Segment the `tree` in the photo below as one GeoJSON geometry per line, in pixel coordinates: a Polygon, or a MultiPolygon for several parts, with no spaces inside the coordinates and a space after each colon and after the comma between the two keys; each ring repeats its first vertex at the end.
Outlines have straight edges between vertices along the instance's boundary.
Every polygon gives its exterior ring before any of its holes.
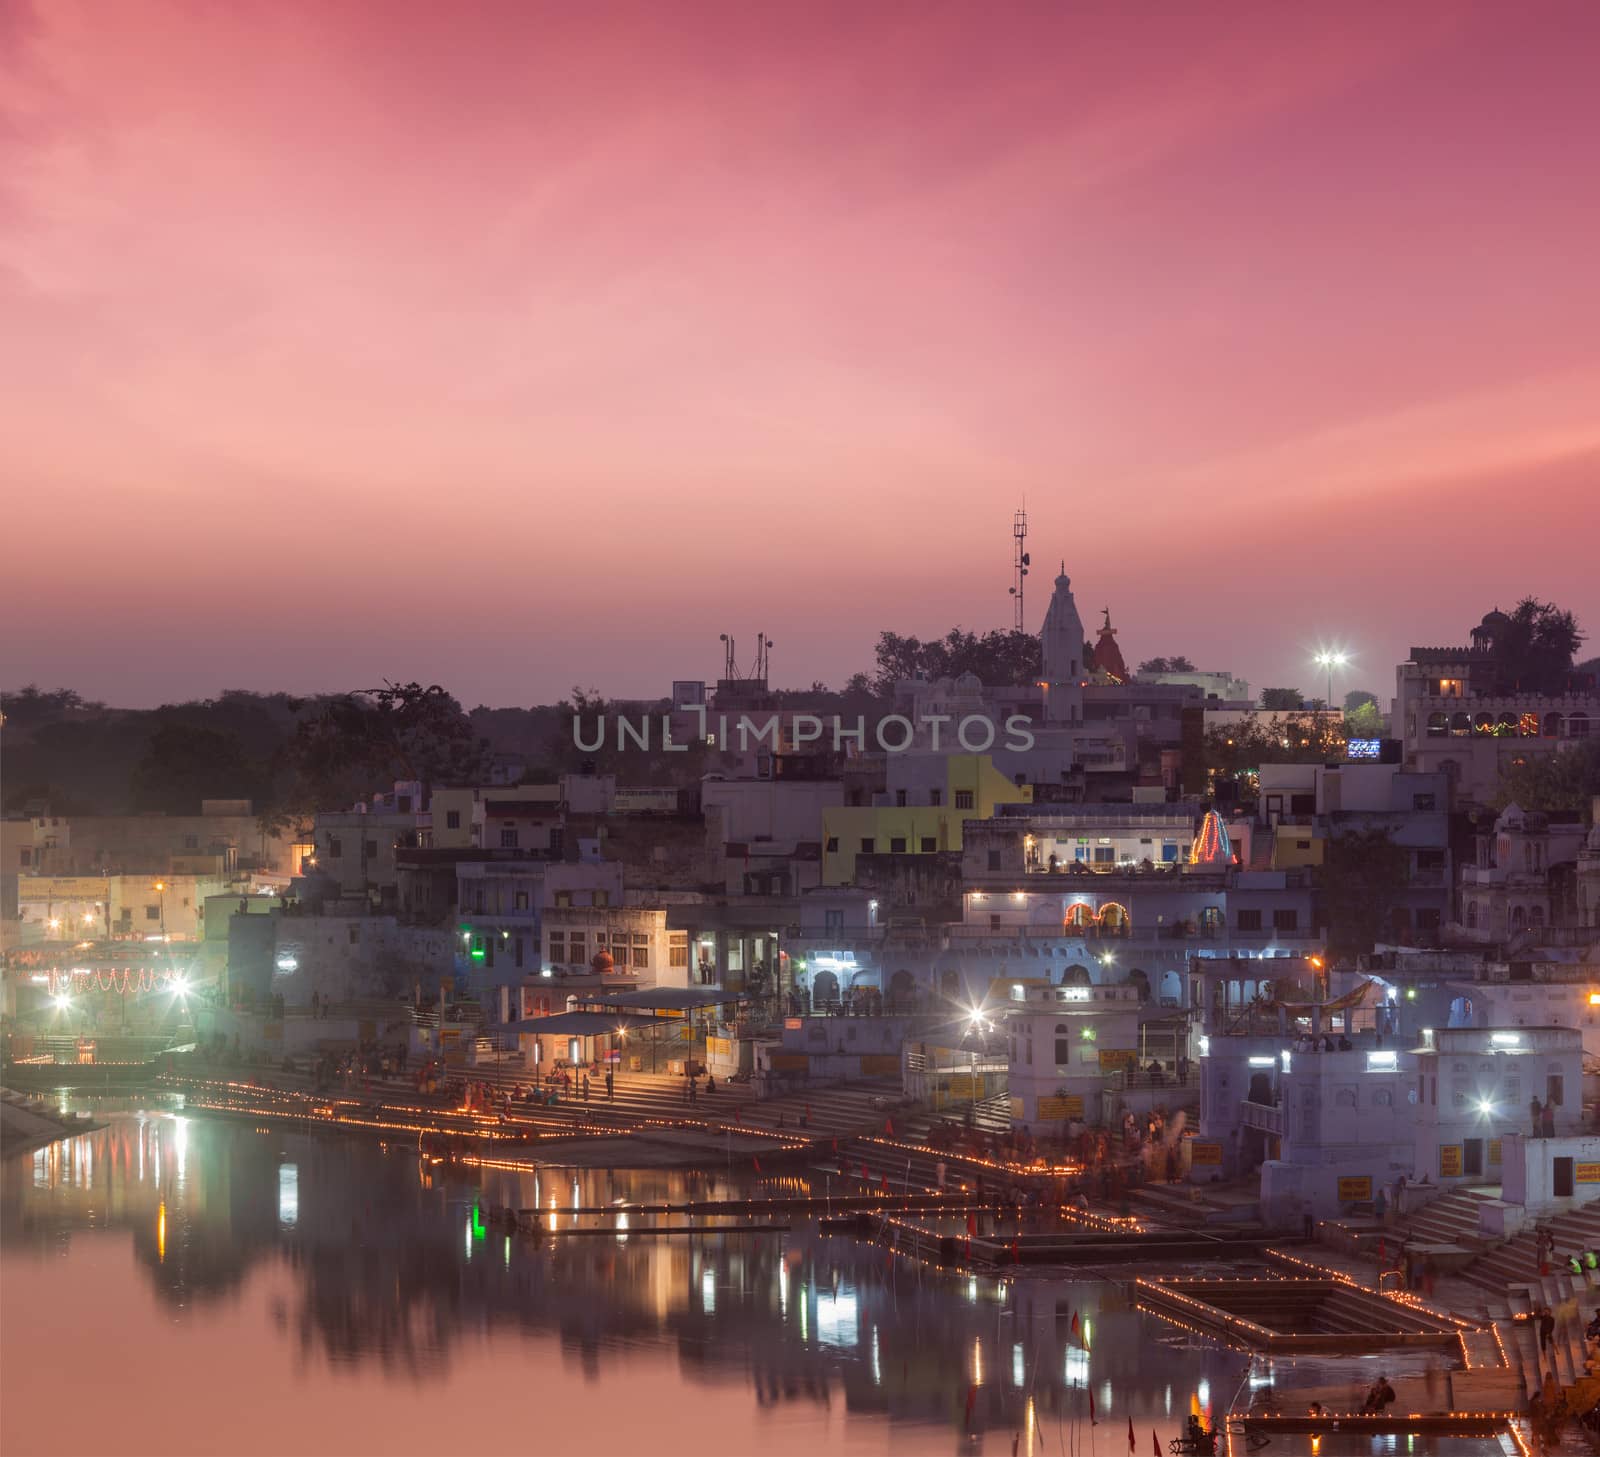
{"type": "Polygon", "coordinates": [[[1205,765],[1215,773],[1233,776],[1252,773],[1264,764],[1299,763],[1321,763],[1343,755],[1345,740],[1341,731],[1326,719],[1303,714],[1286,715],[1277,720],[1263,720],[1252,712],[1232,723],[1210,727],[1204,732],[1205,765]]]}
{"type": "Polygon", "coordinates": [[[1572,613],[1530,596],[1521,600],[1493,641],[1491,651],[1495,673],[1494,690],[1500,693],[1515,692],[1553,694],[1565,692],[1574,673],[1573,664],[1579,647],[1585,639],[1572,613]]]}
{"type": "Polygon", "coordinates": [[[1366,690],[1351,690],[1345,695],[1344,706],[1345,712],[1349,713],[1354,711],[1364,704],[1370,704],[1377,707],[1378,700],[1376,695],[1366,690]]]}
{"type": "Polygon", "coordinates": [[[1395,843],[1387,830],[1354,830],[1331,837],[1324,845],[1324,859],[1317,873],[1323,922],[1327,930],[1329,953],[1346,959],[1371,952],[1384,933],[1394,904],[1409,877],[1409,850],[1395,843]]]}
{"type": "Polygon", "coordinates": [[[1576,811],[1589,818],[1595,797],[1600,795],[1600,736],[1569,743],[1553,753],[1530,754],[1513,761],[1504,771],[1493,804],[1498,810],[1513,802],[1525,809],[1543,812],[1576,811]]]}
{"type": "Polygon", "coordinates": [[[132,776],[133,805],[137,811],[186,815],[199,814],[201,801],[210,798],[258,798],[267,787],[265,767],[247,754],[237,734],[211,728],[171,722],[156,728],[132,776]]]}
{"type": "Polygon", "coordinates": [[[279,757],[278,769],[289,779],[271,821],[285,824],[321,809],[344,807],[371,793],[391,788],[396,781],[419,781],[425,786],[479,782],[488,771],[487,741],[479,737],[457,701],[439,685],[423,686],[415,682],[354,691],[324,699],[309,717],[304,718],[279,757]]]}
{"type": "Polygon", "coordinates": [[[65,688],[43,691],[31,683],[13,692],[0,692],[0,712],[9,723],[18,727],[57,718],[73,710],[103,710],[104,704],[85,702],[75,690],[65,688]]]}
{"type": "Polygon", "coordinates": [[[1262,709],[1272,711],[1299,711],[1302,707],[1303,699],[1298,689],[1290,688],[1275,688],[1269,687],[1262,690],[1260,697],[1260,705],[1262,709]]]}
{"type": "Polygon", "coordinates": [[[1385,721],[1374,699],[1369,696],[1368,700],[1357,704],[1353,707],[1347,706],[1344,716],[1344,732],[1346,739],[1372,739],[1382,737],[1385,729],[1385,721]]]}
{"type": "Polygon", "coordinates": [[[1196,671],[1193,663],[1186,657],[1179,654],[1170,657],[1158,656],[1141,662],[1136,671],[1137,675],[1173,673],[1191,673],[1196,671]]]}
{"type": "Polygon", "coordinates": [[[881,633],[875,651],[876,669],[871,685],[879,695],[889,696],[898,682],[922,676],[931,680],[971,673],[987,686],[1019,686],[1036,681],[1042,659],[1039,637],[1019,630],[992,631],[979,635],[953,627],[943,638],[926,641],[885,631],[881,633]]]}

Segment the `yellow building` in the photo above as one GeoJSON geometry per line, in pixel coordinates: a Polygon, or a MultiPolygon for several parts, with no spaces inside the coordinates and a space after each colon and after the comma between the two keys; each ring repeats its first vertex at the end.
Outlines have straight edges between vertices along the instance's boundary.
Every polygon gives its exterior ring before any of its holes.
{"type": "Polygon", "coordinates": [[[846,885],[854,882],[856,856],[880,854],[929,854],[961,851],[963,821],[990,818],[1000,803],[1032,803],[1032,786],[1019,786],[993,765],[989,755],[960,754],[945,756],[945,784],[925,792],[932,803],[836,807],[823,810],[823,885],[846,885]]]}
{"type": "Polygon", "coordinates": [[[1275,826],[1272,850],[1272,869],[1279,870],[1315,866],[1323,864],[1324,839],[1312,825],[1282,825],[1275,826]]]}

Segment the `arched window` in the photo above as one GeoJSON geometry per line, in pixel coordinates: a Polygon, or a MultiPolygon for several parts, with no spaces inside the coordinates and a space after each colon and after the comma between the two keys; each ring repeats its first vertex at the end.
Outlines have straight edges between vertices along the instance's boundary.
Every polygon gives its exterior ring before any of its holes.
{"type": "Polygon", "coordinates": [[[1573,738],[1588,737],[1590,730],[1590,719],[1586,712],[1579,711],[1571,714],[1567,721],[1567,735],[1573,738]]]}
{"type": "Polygon", "coordinates": [[[1137,990],[1141,1002],[1149,1002],[1151,995],[1151,988],[1149,978],[1146,972],[1138,968],[1132,968],[1128,975],[1128,984],[1137,990]]]}
{"type": "Polygon", "coordinates": [[[1441,712],[1434,712],[1429,715],[1426,722],[1426,736],[1431,737],[1444,737],[1448,732],[1448,716],[1441,712]]]}
{"type": "Polygon", "coordinates": [[[1070,929],[1086,929],[1093,923],[1093,911],[1087,903],[1077,902],[1067,907],[1064,918],[1064,926],[1070,929]]]}
{"type": "Polygon", "coordinates": [[[1055,1030],[1055,1062],[1059,1068],[1066,1068],[1070,1062],[1071,1048],[1070,1030],[1066,1024],[1057,1024],[1055,1030]]]}
{"type": "Polygon", "coordinates": [[[1065,969],[1062,976],[1061,985],[1069,987],[1088,987],[1092,985],[1092,979],[1088,968],[1080,964],[1074,963],[1065,969]]]}
{"type": "Polygon", "coordinates": [[[1110,902],[1100,908],[1097,920],[1102,933],[1117,936],[1124,936],[1129,933],[1130,919],[1127,908],[1116,902],[1110,902]]]}
{"type": "Polygon", "coordinates": [[[1524,930],[1526,923],[1526,912],[1524,906],[1518,905],[1513,907],[1510,916],[1510,927],[1513,932],[1524,930]]]}
{"type": "Polygon", "coordinates": [[[1559,712],[1551,712],[1544,715],[1543,726],[1543,735],[1547,737],[1557,737],[1561,735],[1564,724],[1564,716],[1559,712]]]}
{"type": "Polygon", "coordinates": [[[1458,711],[1451,716],[1450,725],[1450,730],[1453,735],[1460,736],[1468,735],[1471,730],[1471,717],[1464,711],[1458,711]]]}
{"type": "Polygon", "coordinates": [[[1472,717],[1472,729],[1475,734],[1488,734],[1492,732],[1494,727],[1494,721],[1493,716],[1486,712],[1480,712],[1472,717]]]}
{"type": "Polygon", "coordinates": [[[1519,716],[1511,713],[1502,713],[1498,718],[1495,725],[1494,732],[1500,736],[1509,736],[1517,734],[1519,730],[1519,716]]]}

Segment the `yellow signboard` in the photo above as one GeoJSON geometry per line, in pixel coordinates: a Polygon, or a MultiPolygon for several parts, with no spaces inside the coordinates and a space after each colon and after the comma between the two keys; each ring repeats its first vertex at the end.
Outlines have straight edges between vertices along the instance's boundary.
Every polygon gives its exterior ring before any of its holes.
{"type": "Polygon", "coordinates": [[[1073,1119],[1081,1119],[1084,1115],[1084,1098],[1080,1095],[1040,1096],[1039,1103],[1039,1119],[1051,1121],[1073,1119]]]}
{"type": "Polygon", "coordinates": [[[1600,1183],[1600,1163],[1594,1162],[1580,1162],[1575,1165],[1575,1178],[1577,1183],[1600,1183]]]}
{"type": "Polygon", "coordinates": [[[108,895],[108,880],[98,877],[39,877],[19,876],[18,881],[18,895],[21,902],[95,900],[106,900],[108,895]]]}
{"type": "Polygon", "coordinates": [[[1192,1141],[1191,1146],[1191,1164],[1195,1166],[1220,1166],[1222,1162],[1222,1145],[1217,1142],[1192,1141]]]}
{"type": "Polygon", "coordinates": [[[1502,1152],[1502,1139],[1492,1139],[1488,1141],[1487,1156],[1490,1165],[1501,1165],[1503,1161],[1502,1152]]]}
{"type": "Polygon", "coordinates": [[[1361,1177],[1340,1177],[1337,1183],[1337,1197],[1340,1202],[1357,1202],[1368,1201],[1372,1199],[1373,1180],[1369,1175],[1361,1177]]]}
{"type": "Polygon", "coordinates": [[[1100,1049],[1098,1056],[1100,1069],[1104,1072],[1125,1069],[1137,1068],[1138,1054],[1136,1049],[1100,1049]]]}
{"type": "Polygon", "coordinates": [[[1442,1145],[1439,1150],[1440,1160],[1440,1177],[1459,1177],[1462,1172],[1462,1147],[1458,1145],[1442,1145]]]}
{"type": "Polygon", "coordinates": [[[964,1098],[984,1096],[984,1084],[981,1075],[976,1078],[969,1074],[956,1074],[949,1077],[947,1091],[950,1096],[964,1098]]]}
{"type": "Polygon", "coordinates": [[[707,1055],[727,1059],[732,1057],[734,1053],[734,1043],[732,1039],[713,1036],[708,1036],[706,1040],[707,1055]]]}

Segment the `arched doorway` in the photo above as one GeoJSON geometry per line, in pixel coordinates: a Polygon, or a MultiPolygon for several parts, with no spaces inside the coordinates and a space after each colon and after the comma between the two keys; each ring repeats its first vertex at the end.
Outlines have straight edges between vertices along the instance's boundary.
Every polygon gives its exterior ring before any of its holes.
{"type": "Polygon", "coordinates": [[[959,974],[954,968],[946,968],[940,975],[940,986],[941,994],[947,999],[953,1001],[959,999],[961,988],[961,979],[959,974]]]}
{"type": "Polygon", "coordinates": [[[897,1007],[908,1007],[915,999],[915,982],[911,972],[903,969],[895,972],[890,980],[889,993],[889,1001],[897,1007]]]}
{"type": "Polygon", "coordinates": [[[1070,987],[1088,987],[1092,985],[1092,978],[1088,968],[1082,964],[1074,963],[1065,968],[1060,985],[1070,987]]]}
{"type": "Polygon", "coordinates": [[[1098,924],[1102,934],[1121,937],[1129,934],[1131,922],[1127,909],[1119,903],[1110,902],[1101,907],[1098,918],[1098,924]]]}
{"type": "Polygon", "coordinates": [[[1077,902],[1067,907],[1063,923],[1066,930],[1073,931],[1087,930],[1093,923],[1093,911],[1087,903],[1077,902]]]}
{"type": "Polygon", "coordinates": [[[1453,999],[1450,1005],[1448,1026],[1464,1028],[1473,1026],[1473,1003],[1470,997],[1460,996],[1453,999]]]}
{"type": "Polygon", "coordinates": [[[836,1003],[839,995],[839,986],[836,974],[832,970],[824,969],[814,973],[812,979],[812,999],[814,1008],[836,1003]]]}
{"type": "Polygon", "coordinates": [[[1143,969],[1134,968],[1129,971],[1127,980],[1129,985],[1136,989],[1141,1002],[1148,1002],[1151,998],[1151,988],[1148,975],[1143,969]]]}
{"type": "Polygon", "coordinates": [[[1224,914],[1221,908],[1216,906],[1207,906],[1200,911],[1199,922],[1200,931],[1202,935],[1214,937],[1220,934],[1224,927],[1224,914]]]}

